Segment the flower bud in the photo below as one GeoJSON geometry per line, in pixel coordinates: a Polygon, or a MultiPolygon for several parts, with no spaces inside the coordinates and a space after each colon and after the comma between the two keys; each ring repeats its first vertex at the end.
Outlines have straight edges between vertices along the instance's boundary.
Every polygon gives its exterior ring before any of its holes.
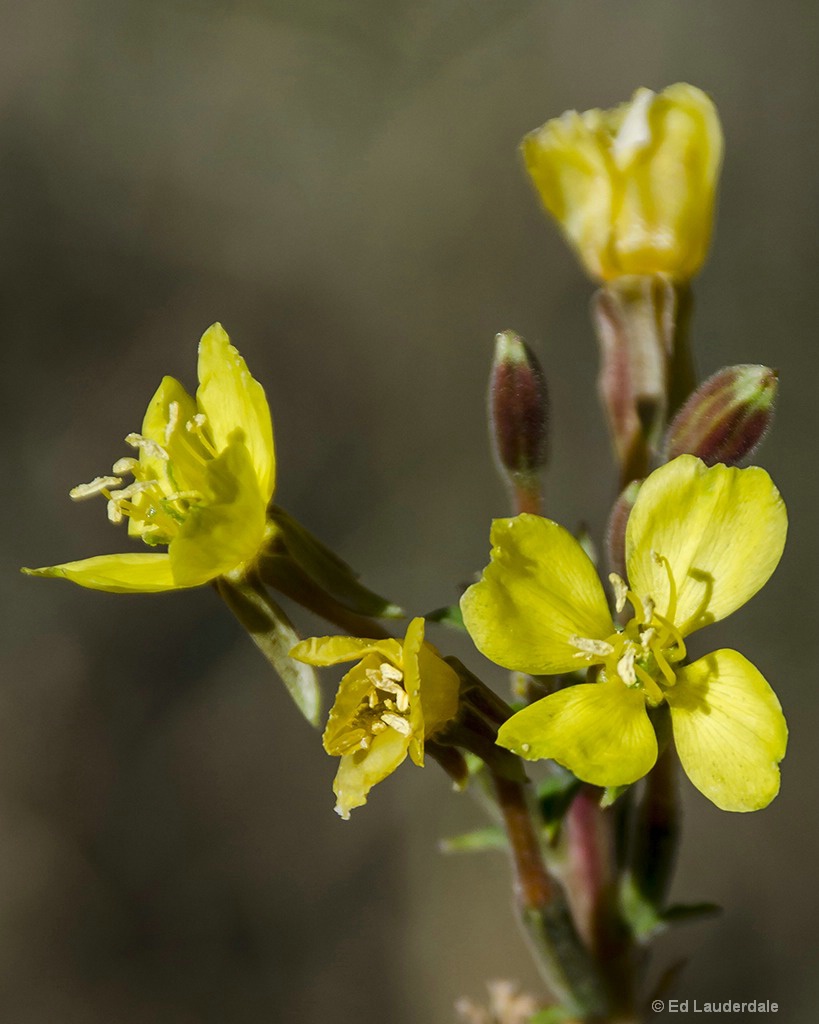
{"type": "Polygon", "coordinates": [[[710,240],[715,196],[724,143],[716,109],[705,93],[689,84],[675,84],[658,94],[644,88],[638,89],[631,101],[612,110],[569,111],[526,136],[521,145],[526,166],[546,210],[554,217],[591,277],[605,281],[624,275],[666,274],[680,282],[695,276],[704,261],[710,240]]]}
{"type": "Polygon", "coordinates": [[[665,456],[669,461],[682,454],[695,454],[710,466],[720,463],[734,465],[753,452],[761,441],[771,422],[778,384],[777,372],[763,365],[745,364],[722,369],[705,381],[690,397],[671,423],[666,435],[665,456]]]}
{"type": "Polygon", "coordinates": [[[495,352],[490,376],[489,399],[490,433],[499,470],[513,487],[532,486],[538,472],[547,463],[549,402],[545,377],[536,357],[518,335],[510,330],[496,335],[495,352]]]}

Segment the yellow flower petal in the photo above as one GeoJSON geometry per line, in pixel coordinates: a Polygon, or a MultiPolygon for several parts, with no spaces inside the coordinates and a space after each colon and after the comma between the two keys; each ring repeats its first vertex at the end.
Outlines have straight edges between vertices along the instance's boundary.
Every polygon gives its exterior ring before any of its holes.
{"type": "Polygon", "coordinates": [[[370,789],[397,768],[406,758],[409,738],[389,729],[375,737],[369,749],[345,755],[341,759],[333,786],[337,799],[336,810],[345,820],[349,818],[351,810],[365,804],[370,789]]]}
{"type": "Polygon", "coordinates": [[[86,559],[43,568],[21,570],[27,575],[47,577],[64,578],[86,588],[117,593],[142,592],[156,592],[179,589],[185,586],[175,580],[172,574],[170,559],[167,554],[149,553],[124,553],[120,554],[96,556],[86,559]]]}
{"type": "Polygon", "coordinates": [[[523,514],[514,518],[494,520],[491,533],[491,561],[480,582],[470,587],[460,601],[466,627],[478,649],[489,659],[504,667],[534,674],[554,674],[582,667],[570,638],[606,639],[614,630],[605,595],[595,568],[575,538],[558,524],[535,515],[523,514]]]}
{"type": "Polygon", "coordinates": [[[643,777],[654,765],[657,755],[656,735],[648,717],[644,698],[640,690],[627,688],[618,680],[610,682],[582,684],[566,688],[538,701],[514,715],[499,731],[497,743],[528,759],[553,759],[573,772],[578,778],[598,786],[616,786],[630,784],[643,777]]]}
{"type": "Polygon", "coordinates": [[[409,719],[411,730],[408,749],[413,762],[419,766],[423,766],[424,758],[425,717],[421,697],[422,679],[420,665],[420,653],[426,646],[424,642],[425,620],[418,616],[410,622],[405,635],[403,646],[403,666],[404,678],[402,684],[409,697],[409,719]]]}
{"type": "Polygon", "coordinates": [[[262,544],[265,530],[265,504],[259,492],[255,472],[244,442],[234,437],[218,457],[207,461],[205,471],[205,503],[192,507],[179,532],[168,547],[174,576],[182,586],[195,586],[235,569],[254,558],[262,544]]]}
{"type": "Polygon", "coordinates": [[[522,146],[526,167],[548,212],[558,221],[566,237],[591,275],[605,281],[623,275],[667,274],[685,281],[701,267],[709,245],[716,188],[722,153],[722,134],[714,105],[700,89],[679,83],[658,94],[640,88],[629,103],[610,111],[592,110],[579,114],[570,110],[524,138],[522,146]]]}
{"type": "MultiPolygon", "coordinates": [[[[336,756],[343,752],[343,740],[348,733],[364,699],[372,687],[372,683],[366,671],[377,670],[382,659],[374,653],[369,653],[342,678],[322,739],[324,748],[328,754],[336,756]]],[[[339,640],[347,638],[324,638],[330,640],[339,640]]],[[[295,660],[307,661],[306,657],[295,660]]]]}
{"type": "Polygon", "coordinates": [[[198,372],[200,384],[197,394],[197,403],[207,417],[217,452],[225,447],[234,431],[238,428],[244,432],[246,444],[252,458],[261,492],[266,503],[272,495],[275,483],[275,458],[272,425],[269,407],[263,388],[251,375],[244,360],[230,342],[228,336],[219,323],[215,324],[205,332],[200,342],[198,372]]]}
{"type": "Polygon", "coordinates": [[[418,657],[421,684],[420,694],[425,737],[431,736],[451,720],[457,713],[460,684],[459,675],[426,643],[420,650],[418,657]]]}
{"type": "Polygon", "coordinates": [[[780,559],[788,530],[785,505],[767,473],[758,467],[739,469],[719,465],[709,468],[693,456],[683,455],[652,473],[641,487],[627,525],[626,546],[628,573],[631,587],[641,598],[652,597],[659,611],[673,619],[684,635],[711,622],[721,620],[748,601],[769,579],[780,559]],[[667,571],[653,556],[654,552],[668,559],[678,593],[676,612],[669,608],[670,589],[667,571]]]}
{"type": "Polygon", "coordinates": [[[674,741],[683,767],[693,784],[719,808],[729,811],[753,811],[767,806],[779,791],[779,763],[786,753],[787,726],[776,696],[760,672],[743,656],[732,650],[722,649],[679,671],[676,685],[667,691],[666,696],[671,712],[674,741]]]}
{"type": "Polygon", "coordinates": [[[546,209],[560,224],[567,239],[593,276],[603,278],[607,276],[612,258],[609,253],[614,197],[614,170],[608,150],[608,138],[602,124],[600,111],[590,111],[582,115],[569,110],[562,117],[553,119],[523,139],[522,148],[525,165],[546,209]]]}
{"type": "Polygon", "coordinates": [[[290,656],[300,661],[317,666],[328,666],[362,658],[372,652],[378,653],[386,660],[397,666],[402,665],[402,648],[399,641],[392,639],[364,639],[345,636],[310,637],[295,645],[290,652],[290,656]]]}
{"type": "MultiPolygon", "coordinates": [[[[651,98],[634,133],[635,146],[620,146],[621,187],[614,227],[617,272],[621,274],[667,273],[682,280],[690,279],[700,268],[706,257],[710,241],[716,186],[722,158],[722,133],[716,109],[707,95],[695,87],[680,83],[651,98]]],[[[641,90],[632,101],[631,111],[635,111],[640,96],[649,90],[641,90]]]]}

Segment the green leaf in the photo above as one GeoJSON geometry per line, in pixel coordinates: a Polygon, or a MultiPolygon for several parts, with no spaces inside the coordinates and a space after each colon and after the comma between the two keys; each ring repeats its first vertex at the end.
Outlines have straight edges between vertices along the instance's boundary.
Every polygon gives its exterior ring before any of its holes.
{"type": "Polygon", "coordinates": [[[251,576],[239,577],[220,577],[217,581],[218,592],[284,683],[302,714],[314,726],[319,727],[321,718],[321,690],[313,667],[289,658],[289,652],[300,638],[284,612],[272,599],[259,580],[251,576]]]}
{"type": "Polygon", "coordinates": [[[447,854],[481,852],[487,850],[497,850],[506,848],[507,842],[503,829],[495,826],[489,826],[484,828],[472,831],[442,840],[440,844],[440,851],[447,854]]]}
{"type": "Polygon", "coordinates": [[[424,615],[424,617],[427,621],[437,623],[450,628],[466,632],[466,628],[463,619],[460,606],[456,604],[454,605],[444,606],[424,615]]]}
{"type": "Polygon", "coordinates": [[[358,574],[336,554],[280,507],[274,505],[268,508],[268,518],[277,528],[278,532],[272,543],[282,544],[293,561],[323,590],[345,608],[363,616],[381,618],[402,618],[405,614],[403,609],[365,587],[358,580],[358,574]]]}

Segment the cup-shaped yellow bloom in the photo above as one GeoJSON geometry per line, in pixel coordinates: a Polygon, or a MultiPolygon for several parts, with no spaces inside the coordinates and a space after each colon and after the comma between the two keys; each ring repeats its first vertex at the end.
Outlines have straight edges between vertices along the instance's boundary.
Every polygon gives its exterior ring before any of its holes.
{"type": "Polygon", "coordinates": [[[547,211],[555,218],[590,275],[605,282],[622,275],[666,274],[679,281],[689,280],[699,269],[707,255],[723,146],[722,133],[716,109],[705,93],[689,84],[676,84],[657,94],[645,88],[638,89],[630,102],[612,110],[569,111],[526,136],[522,144],[525,164],[547,211]]]}
{"type": "Polygon", "coordinates": [[[102,556],[24,572],[34,575],[65,578],[87,588],[116,592],[153,592],[193,587],[252,565],[262,545],[266,524],[266,508],[275,487],[275,459],[271,417],[264,390],[251,374],[219,323],[206,330],[200,342],[198,365],[199,388],[194,399],[175,378],[165,377],[150,402],[139,434],[131,434],[125,439],[139,457],[118,459],[110,474],[72,489],[74,500],[100,495],[107,499],[108,517],[115,525],[127,520],[129,534],[152,547],[167,546],[167,552],[136,552],[102,556]],[[127,474],[134,480],[124,485],[127,474]]]}
{"type": "Polygon", "coordinates": [[[326,666],[354,660],[358,662],[342,679],[323,737],[325,751],[341,759],[334,783],[336,811],[347,820],[351,810],[365,804],[370,789],[389,775],[409,756],[416,765],[423,766],[424,740],[442,728],[457,713],[459,680],[455,672],[424,639],[424,619],[416,618],[411,621],[403,641],[392,639],[371,640],[339,636],[308,639],[298,644],[290,651],[291,657],[315,666],[326,666]]]}
{"type": "Polygon", "coordinates": [[[777,698],[758,670],[737,651],[722,649],[686,665],[686,637],[695,630],[729,615],[763,587],[780,560],[788,527],[784,503],[767,473],[759,468],[706,467],[699,459],[684,454],[651,474],[640,489],[625,531],[628,584],[612,573],[617,610],[629,603],[634,613],[624,628],[614,624],[604,590],[593,564],[571,534],[552,521],[529,514],[493,522],[491,561],[480,582],[469,588],[462,599],[463,619],[478,649],[501,666],[533,674],[562,674],[588,667],[587,682],[562,689],[517,713],[500,729],[498,742],[526,758],[552,758],[586,781],[601,786],[629,785],[653,767],[659,750],[648,709],[667,704],[675,743],[684,771],[701,792],[723,810],[746,811],[765,807],[779,791],[779,764],[786,750],[787,728],[777,698]]]}

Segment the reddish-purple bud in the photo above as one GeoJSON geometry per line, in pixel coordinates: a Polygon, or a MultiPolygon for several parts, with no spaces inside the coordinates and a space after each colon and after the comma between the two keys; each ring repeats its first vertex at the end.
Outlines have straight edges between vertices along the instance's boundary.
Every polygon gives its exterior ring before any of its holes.
{"type": "Polygon", "coordinates": [[[778,384],[777,371],[761,365],[743,364],[722,369],[708,379],[691,395],[669,426],[666,437],[665,458],[670,460],[682,454],[695,454],[710,466],[717,464],[735,465],[754,451],[764,436],[771,422],[778,384]]]}
{"type": "Polygon", "coordinates": [[[489,399],[490,429],[494,452],[502,475],[514,486],[531,482],[539,470],[545,466],[548,458],[548,435],[549,403],[545,377],[536,357],[518,335],[510,330],[496,335],[495,352],[490,376],[489,399]]]}

